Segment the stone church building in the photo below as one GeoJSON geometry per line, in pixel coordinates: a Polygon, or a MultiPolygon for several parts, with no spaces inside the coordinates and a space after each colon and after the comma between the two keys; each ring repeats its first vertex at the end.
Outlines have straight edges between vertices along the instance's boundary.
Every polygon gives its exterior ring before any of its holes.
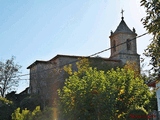
{"type": "Polygon", "coordinates": [[[66,78],[66,73],[63,69],[64,65],[72,64],[73,69],[76,69],[76,61],[78,61],[80,57],[81,58],[86,58],[92,63],[93,67],[96,67],[100,69],[107,69],[114,68],[118,66],[122,66],[126,64],[127,61],[131,61],[135,62],[139,67],[140,65],[140,57],[137,53],[136,35],[137,36],[134,27],[132,31],[127,25],[124,20],[124,17],[122,17],[120,22],[117,28],[113,33],[111,30],[111,35],[109,36],[110,40],[111,54],[109,58],[94,57],[82,56],[62,55],[57,55],[51,59],[47,61],[37,60],[26,68],[30,70],[30,84],[29,88],[31,94],[38,94],[45,100],[54,101],[55,98],[58,98],[57,91],[57,89],[61,88],[64,84],[64,82],[66,78]]]}

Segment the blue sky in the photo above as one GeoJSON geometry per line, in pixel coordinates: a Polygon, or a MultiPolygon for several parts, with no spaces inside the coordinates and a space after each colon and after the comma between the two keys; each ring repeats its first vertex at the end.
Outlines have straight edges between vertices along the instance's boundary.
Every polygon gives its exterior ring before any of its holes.
{"type": "MultiPolygon", "coordinates": [[[[145,16],[144,8],[140,6],[139,0],[0,0],[0,42],[1,40],[0,49],[0,60],[2,61],[11,58],[11,56],[16,56],[15,62],[22,66],[21,70],[22,74],[27,74],[30,72],[26,68],[36,60],[48,60],[52,58],[57,54],[74,55],[78,55],[87,56],[105,49],[110,47],[109,36],[111,30],[115,30],[121,20],[121,9],[124,8],[124,19],[127,24],[131,29],[134,27],[138,35],[140,35],[146,32],[141,22],[141,18],[145,16]]],[[[147,35],[138,39],[137,40],[137,46],[138,52],[141,56],[146,47],[150,42],[151,36],[147,35]]],[[[19,92],[25,89],[29,84],[29,80],[20,80],[20,84],[17,90],[19,92]]],[[[100,56],[105,57],[110,57],[110,51],[100,54],[100,56]]],[[[28,75],[21,77],[21,79],[29,79],[28,75]]]]}

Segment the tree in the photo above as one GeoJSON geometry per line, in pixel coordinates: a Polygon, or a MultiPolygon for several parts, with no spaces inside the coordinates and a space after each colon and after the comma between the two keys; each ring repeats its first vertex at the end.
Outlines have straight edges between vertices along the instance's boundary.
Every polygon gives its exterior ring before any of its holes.
{"type": "Polygon", "coordinates": [[[8,100],[5,98],[0,97],[0,120],[11,120],[11,115],[14,111],[14,110],[16,107],[13,102],[8,100]]]}
{"type": "Polygon", "coordinates": [[[159,74],[160,72],[159,70],[160,66],[160,51],[159,53],[160,49],[160,1],[158,0],[141,0],[141,6],[144,6],[146,10],[146,17],[142,18],[142,20],[144,27],[149,33],[153,35],[153,39],[151,43],[150,44],[147,49],[146,49],[144,54],[148,57],[151,57],[150,63],[152,66],[152,68],[156,74],[159,74]]]}
{"type": "Polygon", "coordinates": [[[16,76],[19,72],[19,70],[21,67],[21,66],[14,63],[14,57],[13,57],[10,59],[6,60],[6,62],[1,62],[0,60],[0,94],[3,98],[4,97],[6,92],[9,91],[14,87],[18,85],[18,80],[16,76]]]}
{"type": "Polygon", "coordinates": [[[60,113],[65,119],[80,120],[84,119],[91,120],[104,120],[109,119],[107,120],[114,119],[114,120],[121,119],[125,119],[124,117],[132,107],[139,106],[143,106],[149,102],[150,92],[147,85],[144,82],[141,78],[142,77],[136,77],[133,71],[130,70],[117,68],[116,70],[111,70],[105,73],[104,71],[98,70],[95,68],[89,67],[84,69],[81,69],[79,67],[77,72],[73,72],[69,69],[71,76],[65,81],[65,85],[62,90],[57,91],[59,92],[60,101],[59,105],[60,109],[60,113]]]}

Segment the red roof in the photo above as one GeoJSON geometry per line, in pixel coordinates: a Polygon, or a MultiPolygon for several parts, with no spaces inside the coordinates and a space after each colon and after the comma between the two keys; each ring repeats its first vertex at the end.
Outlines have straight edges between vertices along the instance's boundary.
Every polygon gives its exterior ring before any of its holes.
{"type": "Polygon", "coordinates": [[[155,80],[153,81],[152,81],[146,84],[150,87],[156,87],[156,80],[155,80]]]}

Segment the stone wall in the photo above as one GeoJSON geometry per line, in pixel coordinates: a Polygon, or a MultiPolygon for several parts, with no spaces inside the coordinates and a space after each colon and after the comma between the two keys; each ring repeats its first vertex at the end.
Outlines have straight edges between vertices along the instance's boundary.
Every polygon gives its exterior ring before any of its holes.
{"type": "MultiPolygon", "coordinates": [[[[70,64],[72,64],[72,69],[76,71],[77,70],[76,63],[77,62],[79,61],[79,57],[71,56],[59,56],[59,57],[51,59],[50,61],[46,62],[38,62],[30,68],[30,89],[32,94],[38,94],[40,95],[42,100],[48,100],[51,102],[49,103],[54,102],[55,97],[57,100],[58,98],[57,89],[62,88],[64,85],[64,81],[66,80],[67,76],[66,72],[63,69],[64,66],[70,64]]],[[[121,65],[120,62],[121,61],[101,58],[93,58],[85,57],[88,58],[91,65],[92,66],[102,70],[106,70],[109,69],[114,68],[121,65]]]]}

